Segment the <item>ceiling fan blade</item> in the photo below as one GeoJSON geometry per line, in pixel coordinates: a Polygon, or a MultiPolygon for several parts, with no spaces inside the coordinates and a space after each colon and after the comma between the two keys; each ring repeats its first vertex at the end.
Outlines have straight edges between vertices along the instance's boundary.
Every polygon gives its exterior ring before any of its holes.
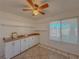
{"type": "Polygon", "coordinates": [[[46,3],[42,5],[38,8],[42,10],[48,8],[48,3],[46,3]]]}
{"type": "Polygon", "coordinates": [[[33,9],[21,9],[24,11],[31,11],[33,9]]]}
{"type": "Polygon", "coordinates": [[[41,11],[39,11],[40,14],[45,15],[45,13],[41,11]]]}
{"type": "Polygon", "coordinates": [[[27,1],[30,5],[33,9],[34,8],[34,4],[32,0],[27,0],[27,1]]]}

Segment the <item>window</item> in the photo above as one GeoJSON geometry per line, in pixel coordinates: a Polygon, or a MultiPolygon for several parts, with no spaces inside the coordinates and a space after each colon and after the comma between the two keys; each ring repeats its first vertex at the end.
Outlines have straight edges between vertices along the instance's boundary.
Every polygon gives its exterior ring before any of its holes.
{"type": "Polygon", "coordinates": [[[54,21],[56,22],[51,22],[50,27],[50,39],[53,40],[51,39],[58,41],[60,41],[60,21],[54,21]]]}
{"type": "Polygon", "coordinates": [[[71,19],[67,19],[59,21],[54,21],[49,24],[50,32],[49,36],[50,34],[50,40],[61,41],[69,43],[77,44],[78,40],[78,27],[77,18],[73,18],[71,19]]]}
{"type": "Polygon", "coordinates": [[[65,42],[71,43],[75,43],[76,45],[78,38],[78,30],[77,32],[78,27],[77,23],[77,19],[69,19],[67,20],[63,20],[62,22],[62,26],[61,30],[62,34],[62,40],[65,42]]]}

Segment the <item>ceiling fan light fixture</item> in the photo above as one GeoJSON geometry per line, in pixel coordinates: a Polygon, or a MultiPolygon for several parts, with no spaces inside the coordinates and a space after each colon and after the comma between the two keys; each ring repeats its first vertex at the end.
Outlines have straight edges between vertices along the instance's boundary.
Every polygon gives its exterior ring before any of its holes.
{"type": "Polygon", "coordinates": [[[40,13],[36,10],[34,10],[32,11],[34,15],[38,15],[40,13]]]}

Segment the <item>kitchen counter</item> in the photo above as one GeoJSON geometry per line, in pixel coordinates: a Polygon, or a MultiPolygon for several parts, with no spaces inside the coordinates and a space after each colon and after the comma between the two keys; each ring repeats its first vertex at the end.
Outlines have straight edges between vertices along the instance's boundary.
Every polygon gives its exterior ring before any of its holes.
{"type": "Polygon", "coordinates": [[[27,37],[39,35],[41,34],[29,34],[26,36],[19,37],[15,39],[16,38],[7,37],[9,38],[3,38],[3,39],[5,43],[8,42],[9,42],[22,39],[25,38],[29,38],[27,37]]]}

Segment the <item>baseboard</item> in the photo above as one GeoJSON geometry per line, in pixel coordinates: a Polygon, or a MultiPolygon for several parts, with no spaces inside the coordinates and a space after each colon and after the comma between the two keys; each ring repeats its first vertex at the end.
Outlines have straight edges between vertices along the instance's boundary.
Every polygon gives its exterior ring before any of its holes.
{"type": "Polygon", "coordinates": [[[42,47],[52,51],[57,53],[68,57],[69,55],[69,53],[65,52],[55,48],[44,44],[40,44],[40,47],[42,47]]]}

